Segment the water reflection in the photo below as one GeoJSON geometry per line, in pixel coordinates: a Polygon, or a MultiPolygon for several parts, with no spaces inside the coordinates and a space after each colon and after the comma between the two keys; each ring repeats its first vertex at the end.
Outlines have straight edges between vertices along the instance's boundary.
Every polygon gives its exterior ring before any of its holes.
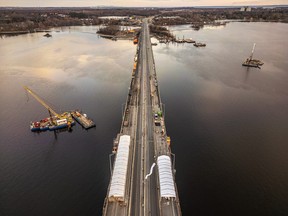
{"type": "Polygon", "coordinates": [[[57,133],[56,131],[53,131],[54,135],[54,139],[53,139],[51,144],[48,147],[48,148],[47,152],[44,152],[43,155],[43,163],[45,164],[49,164],[50,160],[53,159],[53,156],[55,152],[58,142],[57,143],[58,138],[57,133]]]}
{"type": "Polygon", "coordinates": [[[121,83],[126,79],[129,66],[125,60],[131,54],[129,45],[127,47],[127,42],[119,41],[116,46],[109,41],[105,41],[97,38],[95,32],[86,38],[80,37],[79,32],[75,32],[67,38],[67,32],[63,32],[59,33],[53,34],[53,39],[42,38],[42,34],[34,34],[34,36],[18,36],[25,38],[33,38],[33,40],[25,41],[29,43],[18,44],[21,49],[16,49],[13,53],[8,51],[8,47],[11,47],[13,41],[7,40],[1,44],[1,48],[6,54],[1,60],[6,63],[1,69],[7,74],[14,75],[20,75],[40,77],[58,82],[66,80],[65,81],[75,83],[83,83],[81,79],[87,77],[94,79],[96,83],[101,82],[121,83]],[[119,51],[123,54],[118,55],[119,51]],[[9,57],[13,55],[13,58],[9,57]],[[15,61],[17,58],[17,64],[15,61]]]}
{"type": "Polygon", "coordinates": [[[107,157],[111,151],[113,138],[119,130],[121,119],[121,105],[126,99],[132,71],[134,57],[136,49],[131,41],[120,41],[114,42],[100,38],[95,33],[98,27],[76,27],[52,31],[52,38],[43,37],[42,33],[29,34],[2,38],[0,42],[0,74],[1,106],[0,113],[1,117],[0,126],[1,141],[0,146],[0,178],[5,190],[0,186],[0,203],[5,203],[4,209],[12,215],[26,214],[37,215],[49,211],[52,215],[67,214],[67,210],[73,206],[73,211],[80,215],[84,212],[88,214],[100,215],[109,180],[109,169],[107,157]],[[47,101],[52,101],[57,112],[64,110],[81,109],[97,122],[97,129],[87,131],[78,125],[74,126],[72,133],[63,132],[31,133],[29,126],[30,121],[44,118],[48,116],[47,110],[40,105],[36,100],[32,99],[27,102],[27,95],[23,89],[24,85],[30,86],[33,90],[47,101]],[[39,198],[38,194],[46,194],[39,198]],[[31,203],[39,204],[31,206],[31,203]]]}
{"type": "Polygon", "coordinates": [[[250,68],[248,67],[247,66],[246,71],[244,79],[245,84],[248,80],[250,72],[250,68]]]}
{"type": "MultiPolygon", "coordinates": [[[[287,61],[288,57],[287,24],[261,23],[231,23],[225,28],[215,31],[207,28],[197,32],[188,27],[170,27],[178,37],[191,38],[208,43],[206,48],[198,49],[189,44],[179,46],[159,44],[153,47],[162,100],[165,105],[167,130],[173,141],[172,149],[176,156],[177,181],[183,215],[227,215],[227,207],[230,215],[245,215],[258,214],[285,215],[287,195],[282,191],[288,191],[286,172],[288,165],[287,155],[288,89],[287,61]],[[243,68],[241,64],[251,46],[257,40],[257,55],[266,62],[261,70],[243,68]]],[[[114,42],[99,38],[94,33],[97,27],[77,27],[54,33],[52,38],[44,38],[41,33],[0,39],[1,120],[0,165],[1,193],[0,202],[10,215],[40,215],[44,212],[48,212],[52,215],[66,215],[68,210],[78,215],[101,215],[103,201],[106,194],[110,176],[108,156],[111,151],[113,137],[118,133],[121,121],[121,106],[126,99],[132,71],[135,48],[130,41],[120,41],[114,42]],[[41,96],[66,110],[78,108],[83,110],[97,122],[97,130],[84,131],[78,124],[73,129],[73,133],[45,133],[37,134],[29,132],[29,122],[48,116],[47,111],[34,100],[27,101],[22,85],[28,85],[41,96]]]]}
{"type": "Polygon", "coordinates": [[[287,62],[285,59],[288,55],[287,47],[288,43],[283,37],[287,32],[286,24],[273,24],[273,30],[267,32],[267,28],[271,28],[271,24],[265,23],[231,23],[224,28],[219,30],[206,29],[196,32],[191,30],[189,25],[170,27],[170,31],[178,37],[192,38],[197,41],[203,41],[207,43],[207,47],[199,49],[195,48],[192,44],[186,44],[183,46],[165,45],[161,44],[153,48],[161,57],[169,59],[173,61],[176,60],[177,64],[173,63],[174,72],[179,74],[179,69],[183,71],[183,66],[185,73],[189,71],[191,75],[196,75],[205,80],[224,84],[228,87],[252,89],[271,94],[277,92],[288,93],[288,88],[284,81],[287,80],[287,62]],[[255,69],[250,70],[242,66],[242,62],[247,56],[246,51],[251,49],[250,45],[257,41],[257,57],[265,62],[261,70],[255,69]],[[277,79],[280,75],[282,81],[277,79]],[[246,37],[242,37],[244,31],[246,37]],[[244,80],[245,86],[242,85],[244,80]]]}
{"type": "Polygon", "coordinates": [[[205,30],[206,29],[210,30],[208,29],[213,30],[220,30],[226,27],[226,25],[206,25],[202,28],[205,30]]]}
{"type": "Polygon", "coordinates": [[[166,105],[166,125],[174,143],[172,148],[178,159],[176,163],[178,186],[183,214],[188,215],[213,215],[216,211],[223,215],[227,215],[227,205],[230,210],[229,214],[235,215],[264,214],[268,212],[272,215],[287,213],[287,208],[284,204],[288,197],[280,191],[288,191],[287,176],[282,176],[288,165],[287,158],[283,152],[287,152],[288,137],[287,133],[288,111],[288,71],[288,50],[288,41],[284,38],[288,33],[287,24],[263,23],[232,23],[221,29],[203,29],[199,31],[189,30],[190,26],[169,27],[177,37],[192,38],[197,41],[204,41],[208,45],[202,49],[197,49],[188,43],[183,46],[166,45],[160,44],[153,48],[162,100],[166,105]],[[265,62],[261,69],[242,67],[242,61],[247,57],[247,51],[256,40],[257,44],[257,57],[265,62]],[[267,207],[263,202],[272,204],[267,207]]]}

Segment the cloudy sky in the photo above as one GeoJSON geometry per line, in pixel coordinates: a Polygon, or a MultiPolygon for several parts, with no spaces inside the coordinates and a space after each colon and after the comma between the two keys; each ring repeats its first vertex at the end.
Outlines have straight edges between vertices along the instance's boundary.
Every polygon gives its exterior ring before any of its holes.
{"type": "Polygon", "coordinates": [[[75,0],[0,0],[0,6],[28,6],[26,7],[35,6],[37,7],[42,6],[44,7],[49,6],[80,6],[78,7],[85,6],[145,6],[149,7],[160,6],[216,6],[227,6],[250,5],[263,5],[288,4],[288,0],[133,0],[75,0]]]}

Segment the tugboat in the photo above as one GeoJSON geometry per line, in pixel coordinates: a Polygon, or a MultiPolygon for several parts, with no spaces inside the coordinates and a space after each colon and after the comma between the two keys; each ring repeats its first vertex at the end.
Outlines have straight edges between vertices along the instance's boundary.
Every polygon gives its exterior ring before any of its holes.
{"type": "Polygon", "coordinates": [[[242,66],[251,67],[256,67],[260,69],[261,69],[260,65],[261,67],[264,63],[261,60],[253,59],[254,50],[255,50],[256,43],[254,43],[253,47],[252,52],[249,58],[246,59],[242,64],[242,66]]]}

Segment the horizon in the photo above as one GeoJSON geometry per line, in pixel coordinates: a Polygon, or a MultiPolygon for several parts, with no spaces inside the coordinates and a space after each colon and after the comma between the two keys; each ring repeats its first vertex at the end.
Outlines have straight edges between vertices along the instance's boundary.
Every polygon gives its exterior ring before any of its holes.
{"type": "Polygon", "coordinates": [[[272,4],[268,5],[227,5],[229,6],[222,5],[212,6],[212,5],[192,6],[118,6],[108,5],[90,6],[0,6],[0,8],[230,8],[249,7],[276,7],[283,6],[288,7],[288,4],[272,4]]]}
{"type": "Polygon", "coordinates": [[[276,6],[281,5],[285,6],[288,5],[287,0],[237,0],[233,1],[229,0],[220,0],[215,3],[215,1],[209,0],[146,0],[140,0],[136,1],[128,0],[69,0],[51,0],[47,2],[42,2],[39,0],[2,0],[0,3],[0,7],[21,7],[25,8],[34,7],[72,7],[70,8],[77,7],[124,7],[122,8],[136,7],[143,8],[141,7],[154,8],[166,8],[189,7],[235,7],[250,6],[254,7],[269,6],[276,6]]]}

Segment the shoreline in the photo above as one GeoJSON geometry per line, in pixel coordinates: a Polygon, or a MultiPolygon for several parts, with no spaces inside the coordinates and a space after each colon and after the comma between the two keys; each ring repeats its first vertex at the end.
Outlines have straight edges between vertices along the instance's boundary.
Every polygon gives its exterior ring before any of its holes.
{"type": "MultiPolygon", "coordinates": [[[[48,27],[48,29],[44,29],[38,30],[37,29],[31,30],[27,30],[7,31],[0,31],[0,36],[15,36],[24,34],[37,33],[47,33],[52,32],[51,28],[55,28],[55,26],[51,26],[53,27],[48,27]]],[[[214,20],[217,22],[221,21],[236,22],[258,23],[279,23],[288,24],[287,22],[285,22],[277,20],[267,20],[269,21],[263,20],[235,20],[231,19],[229,20],[214,20]]],[[[98,36],[109,39],[124,39],[133,40],[133,37],[131,36],[119,36],[115,35],[103,34],[95,32],[98,36]]],[[[189,25],[193,25],[193,23],[182,23],[184,24],[179,24],[163,25],[162,27],[167,26],[165,27],[174,26],[189,25]]],[[[56,26],[60,28],[65,27],[82,26],[84,25],[72,25],[66,26],[68,25],[65,25],[61,26],[56,26]]],[[[204,24],[204,26],[207,25],[214,25],[210,23],[206,23],[208,24],[204,24]]],[[[91,25],[94,26],[99,26],[97,25],[91,25]]],[[[87,26],[89,25],[85,25],[83,26],[87,26]]]]}
{"type": "Polygon", "coordinates": [[[50,30],[33,30],[35,31],[27,30],[23,30],[21,31],[8,31],[0,32],[0,36],[15,36],[23,34],[36,33],[48,33],[52,31],[50,30]]]}

